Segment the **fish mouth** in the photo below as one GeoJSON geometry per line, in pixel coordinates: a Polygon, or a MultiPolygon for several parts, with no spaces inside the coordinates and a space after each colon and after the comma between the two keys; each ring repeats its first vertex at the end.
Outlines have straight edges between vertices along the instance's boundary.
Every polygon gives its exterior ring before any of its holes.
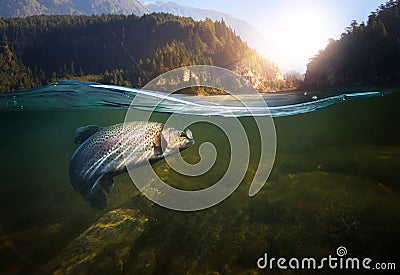
{"type": "Polygon", "coordinates": [[[195,143],[194,139],[189,139],[191,140],[187,140],[186,144],[187,146],[191,146],[195,144],[195,143]]]}
{"type": "Polygon", "coordinates": [[[186,139],[183,145],[180,146],[179,150],[181,151],[186,149],[192,146],[195,142],[193,139],[186,139]]]}

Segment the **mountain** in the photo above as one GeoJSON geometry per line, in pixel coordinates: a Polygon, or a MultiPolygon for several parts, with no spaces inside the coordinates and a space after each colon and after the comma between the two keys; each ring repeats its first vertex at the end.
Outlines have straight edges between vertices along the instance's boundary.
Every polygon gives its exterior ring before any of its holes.
{"type": "Polygon", "coordinates": [[[265,42],[259,32],[246,22],[225,13],[213,10],[196,8],[181,5],[171,2],[163,2],[161,1],[142,3],[136,0],[1,0],[3,3],[0,12],[0,17],[23,17],[33,15],[53,15],[57,14],[62,15],[90,15],[113,14],[130,14],[141,15],[152,12],[161,12],[170,13],[174,15],[193,18],[195,20],[204,20],[208,18],[214,21],[223,19],[227,25],[233,29],[251,48],[264,52],[267,47],[265,42]]]}
{"type": "Polygon", "coordinates": [[[5,17],[23,17],[33,15],[45,15],[60,14],[83,15],[118,14],[129,14],[142,15],[148,12],[147,8],[139,2],[135,0],[2,0],[2,8],[0,11],[0,16],[5,17]]]}
{"type": "Polygon", "coordinates": [[[143,2],[144,6],[151,12],[161,12],[170,13],[178,16],[189,17],[193,18],[195,20],[203,20],[208,18],[214,21],[223,19],[228,26],[230,26],[241,39],[247,42],[249,46],[255,49],[260,49],[265,48],[265,43],[262,41],[260,33],[245,21],[236,18],[228,14],[214,10],[206,9],[195,8],[187,6],[180,5],[173,2],[158,1],[154,2],[143,2]]]}
{"type": "Polygon", "coordinates": [[[203,21],[195,21],[191,18],[175,16],[167,13],[152,13],[140,17],[133,15],[76,16],[68,15],[59,15],[10,18],[0,18],[0,90],[4,91],[32,87],[64,79],[74,79],[86,81],[94,81],[119,85],[142,87],[148,81],[161,74],[180,67],[199,64],[213,65],[233,70],[247,79],[256,88],[263,91],[283,89],[288,86],[276,65],[261,56],[238,37],[224,22],[207,19],[203,21]]]}

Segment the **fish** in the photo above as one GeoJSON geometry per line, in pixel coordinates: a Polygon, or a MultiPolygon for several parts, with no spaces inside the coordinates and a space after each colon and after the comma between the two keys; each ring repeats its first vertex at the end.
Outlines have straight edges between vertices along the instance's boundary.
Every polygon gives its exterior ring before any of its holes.
{"type": "Polygon", "coordinates": [[[107,206],[107,199],[106,195],[112,192],[114,185],[112,178],[127,171],[127,167],[131,169],[149,164],[153,164],[158,161],[188,148],[194,144],[193,133],[187,128],[181,131],[158,122],[134,121],[109,126],[104,128],[96,125],[90,125],[77,128],[74,137],[74,143],[80,144],[70,159],[69,168],[69,175],[71,183],[76,192],[80,193],[85,201],[95,208],[101,210],[107,206]]]}

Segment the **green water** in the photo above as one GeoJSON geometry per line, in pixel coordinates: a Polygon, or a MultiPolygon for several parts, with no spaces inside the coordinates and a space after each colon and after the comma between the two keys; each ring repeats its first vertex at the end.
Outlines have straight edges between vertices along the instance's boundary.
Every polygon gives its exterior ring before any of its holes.
{"type": "MultiPolygon", "coordinates": [[[[71,186],[68,176],[69,159],[77,147],[71,142],[76,128],[88,124],[109,125],[123,122],[125,112],[118,110],[93,110],[54,112],[2,112],[0,118],[2,128],[0,134],[1,149],[0,170],[1,174],[0,197],[0,273],[9,274],[45,273],[152,274],[251,274],[264,273],[257,268],[256,261],[266,253],[274,257],[313,257],[320,258],[336,254],[336,247],[345,246],[352,257],[368,257],[377,262],[394,262],[399,267],[398,248],[400,244],[400,187],[398,173],[400,166],[400,94],[393,94],[384,97],[354,100],[311,113],[274,119],[277,133],[277,153],[274,167],[266,185],[255,197],[248,197],[248,189],[257,166],[259,142],[253,121],[248,118],[240,119],[247,129],[250,140],[252,156],[248,173],[239,188],[225,202],[206,210],[189,213],[172,211],[153,204],[139,193],[126,173],[115,178],[115,189],[108,198],[109,206],[103,211],[92,209],[71,186]]],[[[181,153],[188,162],[193,163],[199,161],[198,146],[205,141],[213,142],[218,150],[217,162],[208,174],[194,179],[183,177],[169,169],[164,160],[153,166],[159,175],[169,184],[186,189],[203,188],[222,176],[228,164],[225,157],[230,149],[225,136],[215,127],[198,123],[191,126],[197,145],[181,153]]],[[[309,274],[336,273],[328,270],[305,272],[309,274]]],[[[163,120],[167,117],[160,114],[155,116],[155,120],[163,120]]],[[[272,273],[282,273],[275,268],[272,273]]]]}

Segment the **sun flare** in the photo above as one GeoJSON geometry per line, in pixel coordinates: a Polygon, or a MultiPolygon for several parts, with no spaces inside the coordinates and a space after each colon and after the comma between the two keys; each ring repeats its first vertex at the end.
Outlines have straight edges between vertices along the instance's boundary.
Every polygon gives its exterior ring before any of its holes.
{"type": "MultiPolygon", "coordinates": [[[[269,41],[270,43],[269,56],[284,68],[289,66],[294,63],[301,63],[306,64],[307,60],[316,54],[321,49],[325,47],[329,38],[327,35],[327,29],[329,29],[327,15],[317,9],[309,7],[302,7],[300,8],[292,9],[285,12],[277,21],[276,27],[273,35],[273,42],[269,41]]],[[[268,36],[272,37],[270,33],[268,36]]]]}

